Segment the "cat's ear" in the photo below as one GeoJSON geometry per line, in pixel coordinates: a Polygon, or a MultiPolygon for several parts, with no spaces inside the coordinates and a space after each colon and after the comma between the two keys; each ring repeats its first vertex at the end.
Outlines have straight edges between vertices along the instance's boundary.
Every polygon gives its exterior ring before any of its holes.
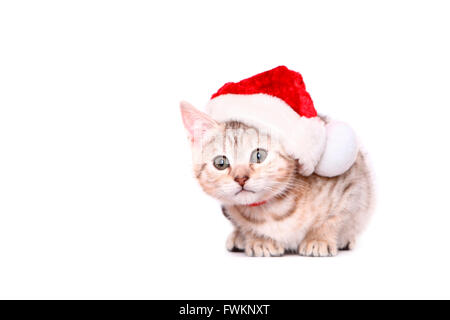
{"type": "Polygon", "coordinates": [[[187,101],[180,102],[180,107],[183,123],[188,133],[191,142],[199,141],[203,136],[205,132],[209,130],[218,126],[218,123],[206,114],[198,110],[187,101]]]}
{"type": "Polygon", "coordinates": [[[319,162],[318,163],[315,168],[315,173],[321,176],[332,177],[340,175],[347,171],[352,166],[356,159],[358,151],[358,144],[356,135],[351,127],[347,124],[343,122],[330,120],[326,124],[326,142],[324,150],[319,162]]]}

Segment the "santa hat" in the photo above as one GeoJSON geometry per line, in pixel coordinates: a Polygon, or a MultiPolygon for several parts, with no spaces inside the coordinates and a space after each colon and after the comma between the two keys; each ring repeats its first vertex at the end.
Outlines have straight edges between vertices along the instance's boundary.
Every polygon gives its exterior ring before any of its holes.
{"type": "Polygon", "coordinates": [[[280,66],[274,69],[261,73],[236,83],[230,82],[221,87],[211,98],[207,106],[207,112],[214,119],[220,122],[236,120],[255,127],[263,131],[269,131],[279,139],[288,153],[299,161],[302,175],[309,175],[314,172],[322,176],[331,177],[339,175],[348,170],[355,161],[358,150],[355,134],[349,126],[341,122],[326,122],[318,116],[310,96],[306,90],[301,74],[291,70],[284,66],[280,66]]]}

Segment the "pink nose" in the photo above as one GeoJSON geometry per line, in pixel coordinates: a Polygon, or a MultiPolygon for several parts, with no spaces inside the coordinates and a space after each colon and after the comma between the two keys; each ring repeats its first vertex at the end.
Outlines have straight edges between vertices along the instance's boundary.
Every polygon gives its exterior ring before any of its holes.
{"type": "Polygon", "coordinates": [[[235,177],[234,181],[235,180],[241,187],[243,187],[245,183],[249,178],[248,176],[244,176],[242,177],[235,177]]]}

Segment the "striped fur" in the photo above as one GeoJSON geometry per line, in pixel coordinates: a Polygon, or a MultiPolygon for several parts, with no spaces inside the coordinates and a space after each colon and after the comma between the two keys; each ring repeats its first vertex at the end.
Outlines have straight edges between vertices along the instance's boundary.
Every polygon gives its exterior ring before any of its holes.
{"type": "Polygon", "coordinates": [[[272,139],[269,134],[260,132],[239,122],[220,123],[209,130],[202,142],[193,146],[194,172],[199,182],[205,192],[221,201],[223,213],[234,224],[235,230],[227,240],[227,248],[232,251],[243,250],[248,256],[278,256],[287,251],[293,251],[306,256],[335,256],[339,249],[353,249],[356,238],[366,224],[373,204],[373,189],[369,170],[364,155],[360,152],[354,165],[343,175],[332,178],[322,177],[314,174],[307,177],[300,175],[300,162],[289,157],[281,145],[272,139]],[[259,164],[249,163],[250,153],[257,148],[262,148],[268,151],[267,159],[259,164]],[[217,170],[211,162],[216,155],[224,155],[230,160],[230,167],[224,170],[217,170]],[[246,175],[250,177],[244,186],[253,192],[242,192],[236,195],[241,188],[234,178],[238,175],[246,175]],[[267,200],[265,204],[253,208],[246,205],[267,200]]]}

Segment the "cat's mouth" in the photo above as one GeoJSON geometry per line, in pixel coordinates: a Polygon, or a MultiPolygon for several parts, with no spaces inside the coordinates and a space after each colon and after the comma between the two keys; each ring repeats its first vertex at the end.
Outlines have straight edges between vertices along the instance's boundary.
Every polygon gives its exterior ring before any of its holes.
{"type": "Polygon", "coordinates": [[[242,189],[235,193],[235,197],[236,196],[242,192],[246,192],[255,193],[255,191],[243,188],[242,189]]]}

